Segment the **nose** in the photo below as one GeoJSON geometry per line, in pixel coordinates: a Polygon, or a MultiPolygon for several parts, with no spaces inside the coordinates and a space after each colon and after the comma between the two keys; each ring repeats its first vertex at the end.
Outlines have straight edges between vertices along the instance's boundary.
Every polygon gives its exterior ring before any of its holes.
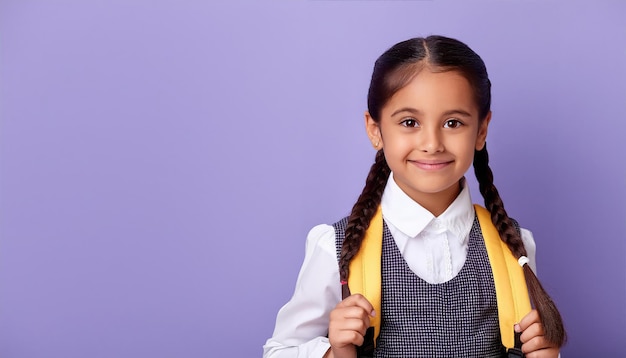
{"type": "Polygon", "coordinates": [[[432,153],[443,152],[444,148],[442,138],[442,134],[439,128],[425,128],[420,134],[420,138],[419,149],[423,152],[428,153],[432,153]]]}

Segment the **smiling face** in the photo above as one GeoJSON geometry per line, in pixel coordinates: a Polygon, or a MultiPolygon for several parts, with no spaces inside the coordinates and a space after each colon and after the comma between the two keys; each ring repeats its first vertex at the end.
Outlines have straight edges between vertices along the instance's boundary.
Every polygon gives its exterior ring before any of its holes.
{"type": "Polygon", "coordinates": [[[472,164],[475,150],[482,149],[485,142],[490,113],[481,122],[472,88],[467,80],[457,71],[433,72],[427,67],[421,70],[406,86],[397,91],[383,107],[378,123],[366,112],[366,127],[368,134],[374,145],[378,144],[377,149],[384,149],[385,157],[399,187],[414,200],[434,214],[439,215],[448,207],[460,192],[459,182],[472,164]]]}

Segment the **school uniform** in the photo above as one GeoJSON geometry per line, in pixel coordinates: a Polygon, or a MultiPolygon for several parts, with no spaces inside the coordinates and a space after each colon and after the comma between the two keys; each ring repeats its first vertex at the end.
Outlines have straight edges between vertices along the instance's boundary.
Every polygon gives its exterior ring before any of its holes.
{"type": "MultiPolygon", "coordinates": [[[[469,256],[472,269],[478,264],[489,265],[480,254],[481,248],[475,232],[471,236],[472,230],[476,231],[475,214],[468,186],[463,179],[463,188],[457,198],[438,218],[414,201],[399,188],[393,179],[393,172],[386,185],[381,202],[387,245],[383,239],[383,292],[394,292],[393,296],[383,297],[383,314],[397,310],[396,304],[401,304],[402,287],[410,281],[415,289],[411,294],[419,296],[425,294],[429,288],[457,284],[465,274],[471,274],[465,264],[469,256]],[[384,273],[398,272],[398,267],[404,276],[394,283],[384,273]],[[401,299],[391,304],[393,297],[401,299]]],[[[279,311],[273,336],[264,344],[264,358],[286,357],[323,357],[330,346],[327,336],[330,313],[341,299],[337,259],[337,228],[341,230],[339,222],[334,225],[318,225],[311,230],[307,238],[305,258],[297,280],[294,294],[290,301],[279,311]]],[[[535,245],[531,232],[521,228],[521,235],[528,255],[530,267],[535,271],[535,245]]],[[[463,300],[463,293],[456,292],[463,300]]],[[[380,341],[385,333],[381,331],[380,341]]],[[[410,325],[411,321],[400,324],[410,325]]]]}

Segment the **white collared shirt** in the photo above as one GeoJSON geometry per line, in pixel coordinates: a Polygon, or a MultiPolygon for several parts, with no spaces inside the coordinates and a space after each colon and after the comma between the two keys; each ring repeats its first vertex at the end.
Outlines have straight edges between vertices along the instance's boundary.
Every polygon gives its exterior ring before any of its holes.
{"type": "MultiPolygon", "coordinates": [[[[381,202],[383,218],[409,267],[421,278],[430,283],[440,283],[448,281],[457,275],[466,261],[469,234],[475,215],[468,187],[464,181],[462,191],[454,201],[440,216],[436,217],[414,201],[399,188],[393,179],[393,172],[387,183],[381,202]]],[[[335,245],[335,234],[333,226],[324,224],[314,227],[307,236],[305,257],[297,281],[293,297],[279,311],[273,336],[264,345],[264,357],[323,357],[330,346],[326,336],[328,329],[330,312],[341,300],[341,290],[337,265],[337,257],[335,245]]],[[[535,245],[531,232],[522,228],[522,239],[527,251],[530,267],[535,271],[535,245]]]]}

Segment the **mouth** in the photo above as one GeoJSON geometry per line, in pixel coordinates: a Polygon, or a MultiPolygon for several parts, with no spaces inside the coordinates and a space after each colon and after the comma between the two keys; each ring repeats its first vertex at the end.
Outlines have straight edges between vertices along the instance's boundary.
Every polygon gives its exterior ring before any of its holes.
{"type": "Polygon", "coordinates": [[[408,161],[419,168],[423,170],[432,171],[439,170],[444,168],[454,162],[452,161],[445,161],[437,160],[439,161],[419,160],[411,160],[413,161],[408,161]]]}

